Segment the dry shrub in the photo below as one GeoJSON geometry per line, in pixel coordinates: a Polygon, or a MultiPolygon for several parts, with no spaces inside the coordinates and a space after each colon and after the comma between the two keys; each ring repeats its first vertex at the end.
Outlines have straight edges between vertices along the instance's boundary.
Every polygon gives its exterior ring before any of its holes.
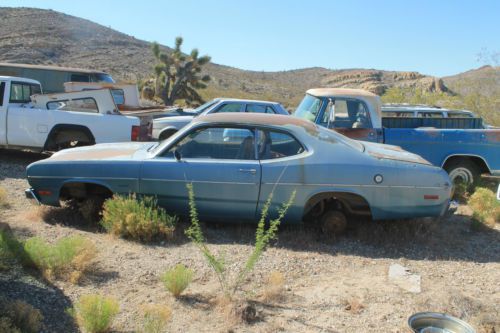
{"type": "Polygon", "coordinates": [[[7,224],[4,228],[3,224],[0,224],[0,270],[7,270],[15,263],[16,259],[20,259],[23,258],[23,247],[22,243],[15,238],[7,224]]]}
{"type": "Polygon", "coordinates": [[[351,299],[344,300],[344,309],[352,314],[359,314],[365,307],[362,303],[360,299],[356,298],[349,298],[351,299]]]}
{"type": "Polygon", "coordinates": [[[284,296],[285,286],[285,280],[284,276],[281,272],[277,271],[273,271],[268,276],[266,285],[264,289],[262,297],[264,301],[268,302],[273,301],[279,301],[283,300],[284,296]]]}
{"type": "Polygon", "coordinates": [[[486,225],[491,227],[500,222],[500,202],[496,198],[496,194],[492,191],[486,188],[478,187],[469,199],[468,204],[473,211],[473,227],[478,227],[482,225],[486,225]]]}
{"type": "Polygon", "coordinates": [[[163,282],[165,287],[174,297],[178,298],[187,287],[191,283],[193,275],[193,271],[180,263],[173,268],[163,274],[161,278],[163,282]]]}
{"type": "Polygon", "coordinates": [[[216,303],[217,307],[224,317],[225,318],[225,322],[229,328],[236,326],[242,323],[254,323],[257,319],[257,311],[253,303],[251,303],[246,300],[233,297],[228,297],[223,295],[216,299],[216,303]]]}
{"type": "Polygon", "coordinates": [[[103,214],[101,224],[109,233],[120,237],[147,242],[160,237],[170,239],[173,235],[177,221],[177,217],[169,215],[161,208],[157,206],[157,201],[151,197],[146,197],[138,199],[134,194],[127,197],[119,196],[115,196],[111,199],[106,200],[104,204],[103,214]]]}
{"type": "Polygon", "coordinates": [[[29,304],[19,300],[10,301],[0,300],[0,311],[2,314],[0,318],[0,332],[12,332],[35,333],[39,332],[42,326],[43,317],[40,311],[29,304]]]}
{"type": "Polygon", "coordinates": [[[159,333],[164,332],[172,314],[172,309],[165,305],[153,304],[155,305],[147,305],[143,307],[142,314],[142,325],[139,331],[145,333],[159,333]]]}
{"type": "Polygon", "coordinates": [[[70,309],[69,311],[76,319],[79,325],[88,333],[101,333],[108,332],[116,315],[119,313],[119,303],[113,298],[100,295],[84,295],[79,298],[75,305],[74,309],[70,309]]]}
{"type": "Polygon", "coordinates": [[[97,254],[97,250],[94,244],[89,240],[80,236],[72,236],[60,239],[54,244],[49,244],[41,238],[37,237],[28,239],[24,244],[25,259],[24,260],[25,264],[33,266],[42,272],[46,278],[50,279],[54,278],[59,279],[59,278],[66,279],[73,283],[77,283],[82,275],[87,271],[97,254]]]}
{"type": "Polygon", "coordinates": [[[9,204],[7,198],[7,191],[2,187],[0,187],[0,209],[4,208],[8,208],[9,206],[9,204]]]}

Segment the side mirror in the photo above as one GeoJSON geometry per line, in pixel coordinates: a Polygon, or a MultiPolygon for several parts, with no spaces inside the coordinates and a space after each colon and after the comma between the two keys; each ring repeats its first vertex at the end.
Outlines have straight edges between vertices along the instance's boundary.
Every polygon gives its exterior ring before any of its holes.
{"type": "Polygon", "coordinates": [[[181,152],[180,154],[179,150],[175,149],[173,153],[174,153],[174,156],[177,161],[180,161],[181,159],[181,152]]]}
{"type": "Polygon", "coordinates": [[[331,99],[330,98],[326,109],[329,114],[328,123],[327,128],[330,128],[331,122],[332,124],[335,120],[335,102],[331,99]]]}

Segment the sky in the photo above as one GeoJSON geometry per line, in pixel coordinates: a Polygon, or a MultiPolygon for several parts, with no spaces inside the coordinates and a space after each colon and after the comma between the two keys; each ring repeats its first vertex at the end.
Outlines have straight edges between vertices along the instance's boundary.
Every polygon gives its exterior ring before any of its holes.
{"type": "Polygon", "coordinates": [[[209,54],[215,63],[251,70],[277,71],[311,67],[323,67],[332,69],[355,68],[370,68],[390,70],[415,71],[434,76],[444,76],[451,75],[484,65],[478,58],[479,53],[492,53],[500,51],[500,0],[457,1],[447,0],[427,0],[411,1],[381,0],[377,1],[359,0],[301,0],[175,0],[156,1],[118,0],[0,0],[0,6],[45,8],[84,18],[146,41],[155,41],[172,47],[176,36],[184,37],[184,51],[197,47],[201,54],[209,54]]]}

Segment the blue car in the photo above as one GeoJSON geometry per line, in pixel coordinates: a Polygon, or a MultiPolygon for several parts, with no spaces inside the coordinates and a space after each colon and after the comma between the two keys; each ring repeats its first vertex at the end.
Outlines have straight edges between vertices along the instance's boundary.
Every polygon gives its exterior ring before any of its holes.
{"type": "Polygon", "coordinates": [[[226,113],[196,117],[192,123],[161,143],[131,143],[103,144],[60,151],[47,159],[33,163],[27,167],[27,175],[30,186],[27,195],[43,204],[57,206],[63,200],[73,199],[82,202],[88,200],[133,192],[142,195],[157,197],[158,203],[171,213],[188,215],[188,195],[186,183],[193,184],[200,216],[206,220],[241,222],[258,220],[260,212],[269,195],[273,193],[270,215],[275,217],[280,206],[296,191],[296,197],[286,217],[288,223],[318,223],[325,232],[341,232],[346,226],[348,217],[359,215],[370,216],[373,220],[442,215],[448,208],[450,196],[450,180],[446,172],[414,154],[406,152],[395,146],[356,141],[308,121],[289,116],[240,113],[226,113]],[[228,130],[237,130],[239,135],[232,140],[224,140],[228,130]]]}

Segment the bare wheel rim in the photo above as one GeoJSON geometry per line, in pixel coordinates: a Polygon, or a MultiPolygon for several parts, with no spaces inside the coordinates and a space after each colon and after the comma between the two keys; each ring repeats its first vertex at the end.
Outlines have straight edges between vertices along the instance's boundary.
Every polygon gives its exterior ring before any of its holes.
{"type": "Polygon", "coordinates": [[[338,235],[342,233],[346,228],[347,222],[345,215],[341,212],[337,211],[330,211],[325,213],[324,218],[323,216],[321,226],[322,232],[326,235],[338,235]]]}
{"type": "Polygon", "coordinates": [[[474,181],[474,176],[472,172],[468,169],[463,167],[458,167],[454,169],[449,173],[450,180],[451,179],[453,183],[454,184],[455,184],[461,181],[468,185],[472,184],[474,181]]]}

